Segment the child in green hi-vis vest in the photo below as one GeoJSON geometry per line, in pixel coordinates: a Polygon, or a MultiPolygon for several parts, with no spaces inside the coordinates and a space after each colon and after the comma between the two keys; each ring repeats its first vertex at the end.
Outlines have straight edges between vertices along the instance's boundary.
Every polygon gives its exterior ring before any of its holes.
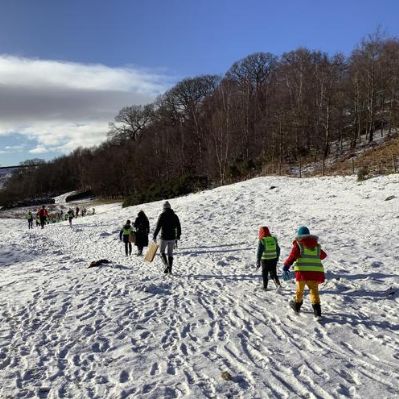
{"type": "Polygon", "coordinates": [[[292,247],[290,255],[284,262],[283,273],[283,279],[289,273],[289,269],[294,263],[294,267],[296,282],[296,294],[294,299],[290,303],[291,308],[298,314],[302,305],[305,286],[309,287],[310,293],[310,299],[314,312],[315,317],[321,318],[321,309],[318,285],[325,281],[324,269],[321,260],[325,259],[327,255],[321,248],[318,242],[318,237],[309,233],[309,229],[305,226],[300,226],[297,231],[297,234],[292,247]]]}
{"type": "Polygon", "coordinates": [[[128,256],[132,254],[132,244],[130,240],[130,236],[133,231],[134,233],[134,230],[131,224],[131,220],[127,220],[126,224],[124,225],[120,231],[120,235],[119,236],[120,240],[124,242],[125,246],[125,252],[126,256],[128,256]]]}
{"type": "Polygon", "coordinates": [[[277,274],[277,263],[279,258],[280,252],[280,248],[277,241],[276,237],[271,235],[268,226],[262,226],[259,230],[259,238],[257,256],[257,269],[262,265],[262,270],[263,286],[264,290],[267,290],[268,282],[268,278],[269,272],[271,278],[275,283],[278,290],[281,286],[277,274]]]}

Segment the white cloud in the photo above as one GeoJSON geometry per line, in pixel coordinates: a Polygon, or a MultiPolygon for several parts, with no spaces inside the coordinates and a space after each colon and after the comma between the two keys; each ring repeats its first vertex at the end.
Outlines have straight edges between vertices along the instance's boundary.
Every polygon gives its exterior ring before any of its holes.
{"type": "Polygon", "coordinates": [[[167,76],[132,67],[113,68],[102,65],[90,65],[67,62],[21,58],[12,56],[0,55],[0,89],[2,94],[0,98],[0,135],[21,134],[37,142],[37,146],[29,151],[36,154],[46,151],[68,152],[79,146],[84,147],[96,145],[105,140],[108,129],[108,124],[122,107],[137,104],[145,104],[153,101],[156,96],[166,90],[171,83],[167,76]]]}
{"type": "Polygon", "coordinates": [[[41,154],[49,152],[47,151],[49,150],[45,147],[41,145],[40,145],[38,146],[37,146],[29,151],[29,153],[36,154],[41,154]]]}

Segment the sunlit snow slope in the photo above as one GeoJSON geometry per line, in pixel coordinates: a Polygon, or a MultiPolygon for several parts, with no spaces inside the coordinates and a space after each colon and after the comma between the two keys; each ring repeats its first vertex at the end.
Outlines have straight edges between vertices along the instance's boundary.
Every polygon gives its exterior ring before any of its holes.
{"type": "Polygon", "coordinates": [[[152,232],[163,202],[122,209],[119,204],[96,207],[96,215],[75,219],[72,230],[66,222],[29,231],[25,220],[0,220],[0,398],[7,398],[335,398],[399,398],[399,175],[391,175],[359,183],[353,178],[259,178],[169,201],[182,222],[182,239],[177,250],[173,276],[165,278],[159,257],[150,265],[140,257],[125,258],[118,235],[123,223],[143,209],[149,217],[152,232]],[[267,224],[279,240],[283,258],[287,257],[297,226],[307,225],[329,255],[324,263],[328,279],[321,287],[323,322],[313,320],[309,298],[305,297],[302,315],[295,316],[287,305],[294,292],[294,281],[286,283],[282,293],[261,290],[260,274],[254,267],[258,225],[267,224]],[[113,263],[88,269],[90,261],[107,258],[113,263]],[[227,371],[231,378],[221,378],[227,371]]]}

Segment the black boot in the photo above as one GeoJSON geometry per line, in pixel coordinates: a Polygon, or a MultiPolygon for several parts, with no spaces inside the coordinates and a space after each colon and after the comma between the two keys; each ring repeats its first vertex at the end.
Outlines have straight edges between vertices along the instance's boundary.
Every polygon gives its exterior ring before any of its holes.
{"type": "Polygon", "coordinates": [[[290,307],[297,313],[301,312],[300,311],[301,305],[302,307],[303,302],[301,302],[299,303],[293,300],[292,299],[289,303],[290,307]]]}
{"type": "Polygon", "coordinates": [[[171,256],[169,256],[168,259],[168,273],[171,274],[172,272],[173,261],[173,257],[171,256]]]}
{"type": "Polygon", "coordinates": [[[162,261],[165,266],[164,273],[168,273],[168,266],[167,257],[165,253],[161,253],[161,257],[162,261]]]}
{"type": "Polygon", "coordinates": [[[319,304],[312,304],[313,309],[314,313],[314,316],[318,318],[322,317],[321,316],[321,305],[319,304]]]}

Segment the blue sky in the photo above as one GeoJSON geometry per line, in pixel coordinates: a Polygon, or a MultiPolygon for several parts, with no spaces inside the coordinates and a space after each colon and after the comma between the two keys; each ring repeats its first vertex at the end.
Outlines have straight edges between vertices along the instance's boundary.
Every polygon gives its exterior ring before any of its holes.
{"type": "Polygon", "coordinates": [[[342,52],[348,55],[360,40],[381,26],[388,36],[399,36],[399,0],[333,0],[282,0],[278,1],[258,0],[237,1],[233,0],[79,0],[2,0],[0,4],[0,166],[11,165],[30,158],[49,159],[68,152],[79,146],[93,146],[104,140],[109,122],[122,106],[150,102],[179,79],[200,74],[223,74],[236,61],[254,52],[268,51],[278,55],[302,46],[312,49],[319,49],[329,53],[342,52]]]}

